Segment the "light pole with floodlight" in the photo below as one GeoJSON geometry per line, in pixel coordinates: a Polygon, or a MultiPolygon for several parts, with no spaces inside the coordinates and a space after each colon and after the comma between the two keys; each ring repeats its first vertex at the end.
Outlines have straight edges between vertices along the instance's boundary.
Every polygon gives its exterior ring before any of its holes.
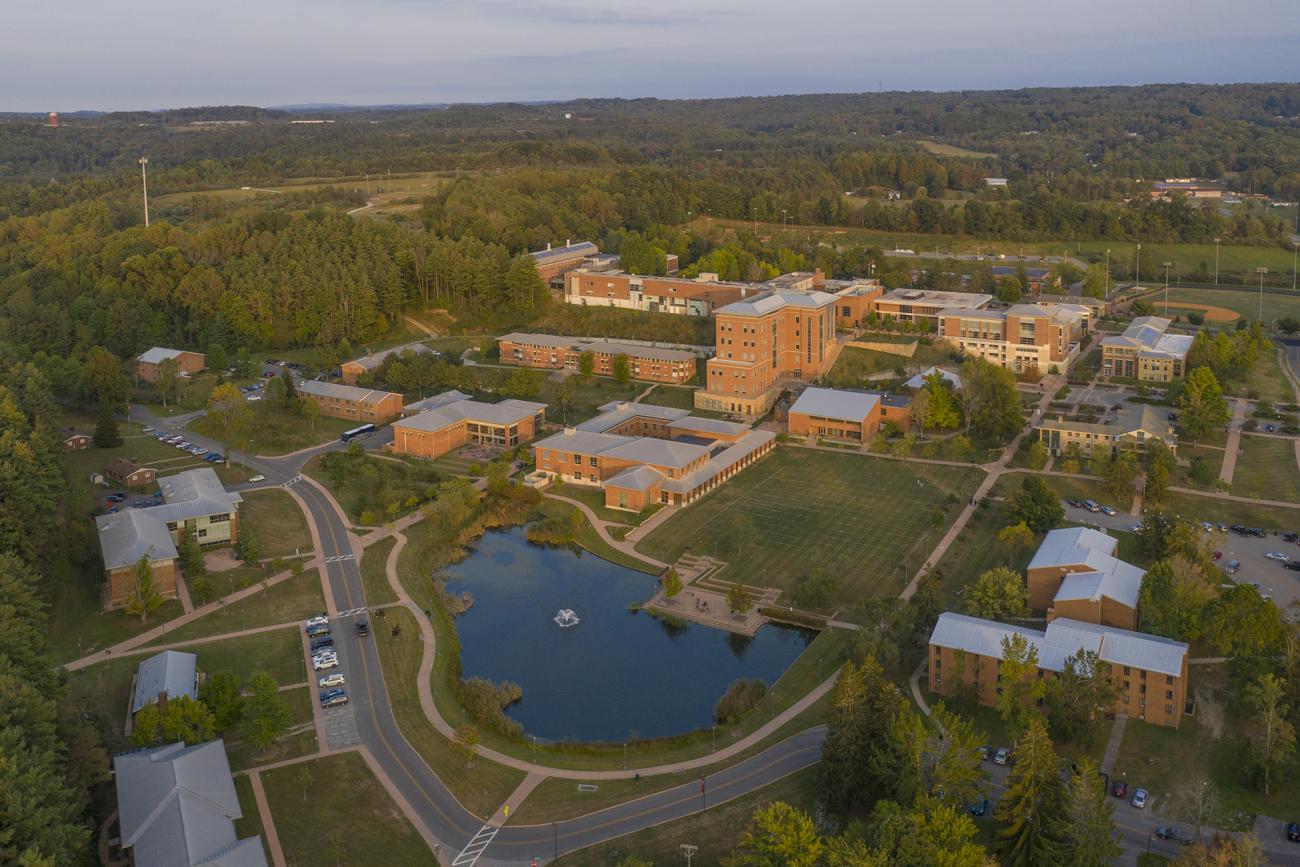
{"type": "Polygon", "coordinates": [[[148,157],[141,157],[138,161],[141,167],[142,175],[142,183],[144,214],[144,222],[146,229],[149,225],[148,195],[147,186],[147,173],[146,169],[148,162],[148,157]]]}
{"type": "Polygon", "coordinates": [[[1214,237],[1215,251],[1215,285],[1219,285],[1219,246],[1222,238],[1214,237]]]}
{"type": "Polygon", "coordinates": [[[1135,288],[1140,288],[1140,257],[1141,245],[1139,242],[1136,246],[1135,257],[1134,274],[1135,288]]]}
{"type": "Polygon", "coordinates": [[[1169,280],[1170,269],[1172,264],[1172,261],[1164,261],[1162,264],[1165,269],[1164,313],[1165,318],[1168,319],[1168,302],[1169,280]]]}
{"type": "Polygon", "coordinates": [[[1105,273],[1105,282],[1104,297],[1109,300],[1109,258],[1110,250],[1108,247],[1105,251],[1105,263],[1104,267],[1105,273]]]}

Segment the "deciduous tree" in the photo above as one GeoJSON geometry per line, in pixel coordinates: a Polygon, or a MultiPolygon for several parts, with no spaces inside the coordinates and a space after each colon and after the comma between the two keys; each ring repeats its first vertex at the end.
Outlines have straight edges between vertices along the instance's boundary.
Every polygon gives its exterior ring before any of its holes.
{"type": "Polygon", "coordinates": [[[756,810],[740,840],[740,849],[726,860],[727,867],[815,867],[821,859],[823,843],[811,818],[788,804],[779,801],[756,810]]]}
{"type": "Polygon", "coordinates": [[[1203,366],[1191,369],[1186,376],[1178,402],[1182,410],[1181,423],[1187,435],[1195,442],[1206,435],[1210,430],[1226,423],[1230,417],[1227,403],[1215,374],[1209,367],[1203,366]]]}
{"type": "Polygon", "coordinates": [[[124,609],[128,614],[139,615],[142,623],[146,621],[148,616],[160,606],[164,600],[155,583],[152,562],[153,551],[151,550],[142,556],[133,569],[132,579],[124,609]]]}
{"type": "Polygon", "coordinates": [[[1016,573],[1006,568],[996,567],[981,574],[969,588],[965,596],[967,612],[973,616],[987,619],[1000,620],[1010,617],[1023,617],[1029,614],[1025,581],[1016,573]]]}
{"type": "Polygon", "coordinates": [[[1018,559],[1019,555],[1031,548],[1034,542],[1034,533],[1022,520],[1018,523],[1008,525],[1000,530],[997,536],[998,541],[1006,548],[1008,556],[1008,566],[1014,566],[1018,559]]]}
{"type": "Polygon", "coordinates": [[[264,670],[256,670],[250,677],[248,683],[248,694],[243,701],[240,729],[243,739],[258,751],[265,750],[281,736],[293,721],[292,710],[280,694],[274,677],[264,670]]]}
{"type": "Polygon", "coordinates": [[[1056,527],[1064,519],[1064,510],[1058,497],[1040,477],[1030,475],[1023,479],[1020,490],[1013,492],[1006,502],[1006,513],[1013,522],[1023,523],[1036,533],[1044,533],[1056,527]]]}

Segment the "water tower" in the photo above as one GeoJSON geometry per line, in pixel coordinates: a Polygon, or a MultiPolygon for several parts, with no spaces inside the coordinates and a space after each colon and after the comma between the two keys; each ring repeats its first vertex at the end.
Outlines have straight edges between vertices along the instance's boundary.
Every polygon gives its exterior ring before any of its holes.
{"type": "Polygon", "coordinates": [[[58,113],[53,111],[48,113],[48,126],[53,127],[58,127],[58,113]]]}

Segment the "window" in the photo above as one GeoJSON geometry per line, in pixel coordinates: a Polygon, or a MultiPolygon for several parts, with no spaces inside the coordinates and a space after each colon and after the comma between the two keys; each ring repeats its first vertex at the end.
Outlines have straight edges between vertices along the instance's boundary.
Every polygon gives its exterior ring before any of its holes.
{"type": "Polygon", "coordinates": [[[1168,700],[1172,700],[1173,698],[1173,691],[1171,690],[1166,690],[1166,699],[1168,700]]]}
{"type": "Polygon", "coordinates": [[[598,467],[598,461],[596,456],[589,456],[589,465],[592,467],[598,467]]]}
{"type": "Polygon", "coordinates": [[[1165,712],[1166,716],[1173,716],[1173,706],[1169,704],[1165,704],[1165,712]]]}
{"type": "Polygon", "coordinates": [[[940,674],[936,672],[934,676],[934,682],[936,686],[941,685],[941,678],[940,674]]]}

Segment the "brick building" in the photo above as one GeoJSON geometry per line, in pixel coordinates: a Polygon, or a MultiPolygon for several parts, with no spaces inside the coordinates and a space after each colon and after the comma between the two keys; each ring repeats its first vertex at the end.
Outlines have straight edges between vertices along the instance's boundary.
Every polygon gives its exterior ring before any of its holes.
{"type": "Polygon", "coordinates": [[[311,400],[319,406],[323,415],[378,424],[391,420],[402,414],[403,398],[401,394],[366,388],[311,380],[306,380],[298,383],[296,393],[298,397],[311,400]]]}
{"type": "Polygon", "coordinates": [[[78,451],[88,449],[91,445],[94,439],[91,435],[79,432],[73,428],[65,427],[60,430],[64,450],[69,452],[74,451],[78,451]]]}
{"type": "Polygon", "coordinates": [[[990,362],[1017,372],[1038,371],[1048,373],[1053,366],[1063,371],[1077,350],[1083,333],[1083,316],[1087,311],[1060,307],[1050,309],[1028,304],[1018,304],[1003,310],[956,308],[945,309],[938,314],[938,336],[969,354],[981,357],[990,362]]]}
{"type": "Polygon", "coordinates": [[[601,415],[533,444],[536,468],[569,483],[601,488],[607,507],[637,512],[653,503],[687,506],[772,450],[776,435],[769,431],[753,430],[739,423],[693,417],[685,410],[641,404],[611,402],[601,407],[601,415]]]}
{"type": "Polygon", "coordinates": [[[391,357],[408,353],[420,354],[427,353],[439,354],[422,343],[417,342],[377,352],[372,352],[362,357],[345,362],[339,366],[344,385],[355,386],[362,375],[372,373],[380,367],[391,357]]]}
{"type": "Polygon", "coordinates": [[[181,374],[190,375],[200,372],[205,368],[206,362],[204,353],[160,347],[153,347],[135,359],[135,373],[138,379],[147,382],[156,382],[159,377],[159,372],[162,362],[168,359],[174,359],[181,374]]]}
{"type": "Polygon", "coordinates": [[[394,440],[385,448],[396,453],[425,458],[434,459],[466,443],[472,443],[510,448],[533,439],[540,430],[544,420],[545,404],[511,399],[492,404],[467,399],[462,396],[393,422],[394,440]]]}
{"type": "Polygon", "coordinates": [[[151,485],[156,481],[157,474],[156,469],[149,467],[141,467],[130,460],[122,457],[115,457],[108,462],[105,469],[105,477],[127,487],[143,487],[151,485]]]}
{"type": "Polygon", "coordinates": [[[686,350],[542,334],[510,333],[498,338],[500,362],[510,364],[541,368],[578,370],[581,356],[587,352],[592,352],[595,375],[612,376],[616,359],[620,356],[628,357],[631,378],[639,380],[683,385],[694,378],[696,370],[696,354],[686,350]]]}
{"type": "Polygon", "coordinates": [[[893,421],[905,430],[910,426],[910,397],[867,392],[810,387],[803,390],[788,411],[788,431],[793,437],[816,437],[850,442],[863,445],[887,422],[893,421]]]}
{"type": "Polygon", "coordinates": [[[1003,689],[1000,672],[1004,638],[1020,634],[1036,653],[1039,679],[1049,679],[1064,669],[1065,661],[1080,650],[1094,652],[1119,692],[1114,709],[1156,725],[1177,727],[1187,702],[1188,676],[1188,646],[1182,642],[1122,629],[1061,618],[1051,621],[1043,631],[946,612],[940,615],[929,640],[928,679],[930,691],[946,696],[953,694],[961,683],[973,687],[979,702],[991,707],[1003,689]]]}
{"type": "Polygon", "coordinates": [[[528,253],[533,260],[539,276],[547,285],[555,288],[563,285],[563,278],[566,273],[583,266],[588,260],[599,255],[600,251],[595,244],[588,242],[568,243],[563,246],[553,249],[549,243],[545,250],[528,253]]]}
{"type": "Polygon", "coordinates": [[[874,300],[874,310],[877,316],[886,321],[925,323],[933,330],[938,328],[939,314],[944,311],[979,310],[994,300],[992,295],[958,292],[936,291],[905,288],[899,288],[884,294],[874,300]]]}
{"type": "Polygon", "coordinates": [[[824,373],[834,361],[836,342],[836,296],[817,291],[774,291],[768,294],[720,308],[715,315],[715,357],[708,360],[705,387],[695,395],[695,405],[700,408],[731,413],[746,418],[762,416],[776,402],[787,380],[810,380],[824,373]]]}
{"type": "Polygon", "coordinates": [[[1060,418],[1043,417],[1035,427],[1038,437],[1051,455],[1059,456],[1075,445],[1085,457],[1098,445],[1107,445],[1114,454],[1123,449],[1144,449],[1153,441],[1159,441],[1172,450],[1177,450],[1178,442],[1174,427],[1167,418],[1167,414],[1146,404],[1124,404],[1112,415],[1098,422],[1089,422],[1060,418]]]}
{"type": "Polygon", "coordinates": [[[1061,285],[1061,279],[1048,268],[1036,267],[992,266],[991,270],[992,276],[996,279],[1000,279],[1019,276],[1022,270],[1026,285],[1022,286],[1022,291],[1027,294],[1037,295],[1046,290],[1058,289],[1061,285]]]}
{"type": "Polygon", "coordinates": [[[1119,545],[1115,538],[1086,526],[1050,530],[1029,564],[1027,571],[1027,589],[1031,609],[1046,610],[1049,622],[1057,617],[1133,630],[1139,627],[1138,597],[1145,570],[1114,557],[1119,545]]]}
{"type": "Polygon", "coordinates": [[[1105,336],[1102,340],[1102,375],[1135,379],[1146,382],[1168,382],[1183,378],[1186,372],[1186,361],[1193,342],[1193,336],[1166,333],[1172,323],[1169,319],[1153,316],[1135,318],[1122,334],[1105,336]]]}
{"type": "Polygon", "coordinates": [[[644,311],[694,316],[709,316],[718,308],[763,291],[760,287],[750,284],[718,281],[716,274],[703,274],[694,279],[644,276],[618,272],[600,272],[581,268],[566,273],[564,299],[567,303],[585,306],[607,306],[644,311]]]}

